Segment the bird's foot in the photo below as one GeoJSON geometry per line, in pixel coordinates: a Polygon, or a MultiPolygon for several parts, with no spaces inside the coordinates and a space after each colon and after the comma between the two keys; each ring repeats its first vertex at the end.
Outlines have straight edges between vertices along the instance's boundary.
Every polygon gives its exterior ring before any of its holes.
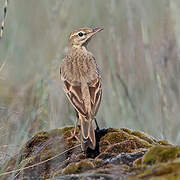
{"type": "Polygon", "coordinates": [[[78,132],[76,131],[77,132],[74,131],[70,133],[72,134],[71,135],[68,139],[68,140],[72,140],[75,139],[79,142],[81,142],[78,136],[78,132]]]}

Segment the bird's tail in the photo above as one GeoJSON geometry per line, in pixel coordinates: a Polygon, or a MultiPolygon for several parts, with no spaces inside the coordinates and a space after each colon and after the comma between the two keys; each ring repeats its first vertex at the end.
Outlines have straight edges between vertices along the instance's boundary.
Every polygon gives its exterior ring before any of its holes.
{"type": "Polygon", "coordinates": [[[81,126],[81,130],[82,136],[81,144],[83,151],[87,151],[86,150],[88,147],[94,150],[96,146],[95,132],[93,126],[93,120],[91,119],[87,119],[83,116],[80,115],[81,126]]]}

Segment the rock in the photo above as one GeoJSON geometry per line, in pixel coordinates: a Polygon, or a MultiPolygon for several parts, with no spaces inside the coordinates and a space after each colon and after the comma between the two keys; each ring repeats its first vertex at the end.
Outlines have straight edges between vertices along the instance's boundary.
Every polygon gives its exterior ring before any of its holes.
{"type": "MultiPolygon", "coordinates": [[[[81,179],[85,180],[106,179],[152,179],[150,178],[159,179],[172,179],[175,177],[180,177],[180,146],[174,146],[165,141],[157,141],[153,138],[141,132],[123,128],[121,129],[116,129],[110,128],[108,129],[96,130],[96,138],[98,143],[95,150],[87,149],[87,152],[82,152],[80,142],[75,138],[70,138],[74,128],[72,127],[64,127],[64,128],[52,130],[48,132],[42,132],[38,133],[28,141],[16,155],[12,157],[1,166],[0,179],[26,179],[63,179],[70,180],[81,179]]],[[[80,138],[80,131],[76,137],[80,138]]]]}

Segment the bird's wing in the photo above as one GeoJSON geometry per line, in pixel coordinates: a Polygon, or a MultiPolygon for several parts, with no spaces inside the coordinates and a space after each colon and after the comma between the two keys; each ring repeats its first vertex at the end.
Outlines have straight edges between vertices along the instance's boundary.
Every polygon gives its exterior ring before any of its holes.
{"type": "Polygon", "coordinates": [[[99,77],[97,78],[93,81],[90,83],[89,84],[89,89],[90,95],[92,114],[93,115],[95,116],[97,112],[98,111],[102,96],[102,89],[101,80],[99,77]]]}
{"type": "Polygon", "coordinates": [[[97,74],[96,73],[96,77],[93,81],[92,79],[88,82],[84,83],[79,80],[76,81],[72,80],[73,78],[70,71],[71,67],[70,66],[67,66],[67,62],[65,59],[61,65],[60,70],[61,78],[63,82],[64,88],[64,90],[68,98],[76,110],[86,117],[90,115],[95,116],[98,110],[101,100],[102,95],[101,82],[100,76],[97,74]]]}
{"type": "Polygon", "coordinates": [[[65,67],[63,63],[62,62],[60,69],[60,73],[63,84],[63,87],[66,95],[76,110],[82,114],[82,115],[87,116],[87,111],[83,100],[81,88],[81,82],[77,81],[72,81],[71,77],[68,76],[67,69],[65,68],[66,66],[65,67]]]}
{"type": "Polygon", "coordinates": [[[64,83],[64,89],[66,94],[70,101],[77,111],[81,113],[82,115],[87,116],[87,112],[84,101],[83,100],[81,88],[81,85],[77,86],[71,85],[71,83],[66,80],[62,82],[64,83]]]}

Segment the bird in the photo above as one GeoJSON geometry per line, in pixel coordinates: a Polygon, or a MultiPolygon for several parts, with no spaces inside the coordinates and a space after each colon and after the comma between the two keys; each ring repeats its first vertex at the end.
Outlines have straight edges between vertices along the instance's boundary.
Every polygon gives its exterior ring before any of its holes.
{"type": "Polygon", "coordinates": [[[63,84],[63,88],[66,95],[69,100],[75,109],[76,113],[76,122],[73,134],[73,136],[76,136],[78,124],[80,120],[81,138],[81,147],[83,151],[86,151],[88,147],[93,150],[96,148],[96,140],[94,127],[93,122],[95,121],[97,129],[99,129],[96,119],[96,115],[98,111],[101,102],[102,96],[102,84],[100,72],[94,56],[89,50],[88,52],[87,46],[92,37],[98,32],[102,31],[104,28],[81,28],[70,33],[68,43],[69,41],[68,50],[66,56],[62,60],[60,66],[60,76],[63,84]]]}

